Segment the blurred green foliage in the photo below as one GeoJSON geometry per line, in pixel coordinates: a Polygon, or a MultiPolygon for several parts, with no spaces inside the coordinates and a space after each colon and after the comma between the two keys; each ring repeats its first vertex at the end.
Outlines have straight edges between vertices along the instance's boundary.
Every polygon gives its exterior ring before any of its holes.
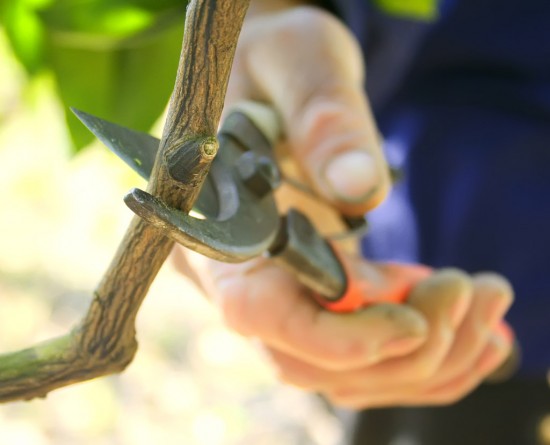
{"type": "Polygon", "coordinates": [[[72,106],[138,130],[147,131],[163,111],[173,87],[182,42],[186,4],[186,0],[0,0],[0,20],[15,55],[31,78],[47,71],[52,72],[59,97],[63,103],[68,127],[75,150],[80,150],[92,141],[93,137],[70,112],[68,107],[72,106]]]}

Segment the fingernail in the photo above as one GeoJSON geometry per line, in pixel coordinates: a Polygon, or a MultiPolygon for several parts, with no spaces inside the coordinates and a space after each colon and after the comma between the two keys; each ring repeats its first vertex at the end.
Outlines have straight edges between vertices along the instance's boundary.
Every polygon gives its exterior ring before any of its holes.
{"type": "Polygon", "coordinates": [[[335,156],[326,164],[324,172],[324,178],[328,187],[335,198],[346,202],[357,203],[366,199],[375,189],[379,179],[376,164],[374,158],[369,154],[362,150],[353,150],[335,156]]]}

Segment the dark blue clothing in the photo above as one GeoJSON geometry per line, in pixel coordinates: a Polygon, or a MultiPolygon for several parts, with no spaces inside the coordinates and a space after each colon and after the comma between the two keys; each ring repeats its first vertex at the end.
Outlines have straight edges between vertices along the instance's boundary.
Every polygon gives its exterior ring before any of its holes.
{"type": "Polygon", "coordinates": [[[376,259],[419,261],[436,267],[455,266],[471,272],[493,270],[509,278],[516,291],[516,300],[508,318],[516,332],[523,351],[522,374],[544,375],[550,367],[550,0],[449,0],[440,2],[437,20],[427,21],[392,15],[364,0],[337,0],[332,3],[360,40],[367,60],[367,90],[380,128],[386,139],[386,151],[390,163],[404,169],[404,180],[396,186],[387,203],[370,214],[371,233],[364,242],[365,256],[376,259]]]}

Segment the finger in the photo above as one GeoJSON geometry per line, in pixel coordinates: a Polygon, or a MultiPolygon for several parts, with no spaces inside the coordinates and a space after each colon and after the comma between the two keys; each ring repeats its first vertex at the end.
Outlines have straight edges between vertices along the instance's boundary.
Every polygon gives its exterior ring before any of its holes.
{"type": "Polygon", "coordinates": [[[509,283],[500,275],[486,273],[477,275],[473,279],[473,296],[471,305],[456,335],[456,339],[450,352],[438,373],[438,382],[449,381],[470,369],[482,350],[485,348],[493,330],[502,319],[512,303],[513,299],[513,290],[509,283]]]}
{"type": "Polygon", "coordinates": [[[452,346],[456,331],[467,311],[471,300],[471,282],[468,276],[456,270],[444,270],[436,273],[418,284],[411,293],[408,304],[423,314],[428,324],[429,335],[420,348],[408,355],[383,362],[367,370],[365,374],[365,384],[369,387],[390,385],[394,382],[421,382],[432,377],[436,373],[452,346]]]}
{"type": "Polygon", "coordinates": [[[486,376],[496,370],[510,352],[510,342],[497,332],[493,332],[485,348],[477,359],[473,367],[453,380],[437,387],[426,383],[419,385],[412,385],[401,387],[397,385],[387,388],[373,388],[368,390],[363,387],[344,386],[326,393],[326,397],[335,405],[353,409],[379,408],[395,406],[412,406],[445,405],[457,402],[476,388],[486,376]]]}
{"type": "Polygon", "coordinates": [[[240,79],[236,79],[231,95],[245,92],[249,97],[266,100],[274,105],[281,114],[290,147],[312,187],[322,196],[347,213],[360,214],[381,202],[389,189],[389,175],[380,147],[377,130],[364,94],[362,57],[359,47],[345,27],[330,15],[314,8],[297,8],[290,12],[256,20],[245,32],[241,45],[240,79]],[[269,30],[270,39],[247,38],[246,35],[264,35],[269,30]]]}
{"type": "MultiPolygon", "coordinates": [[[[322,392],[332,390],[337,387],[346,386],[362,381],[365,367],[356,368],[354,367],[346,368],[330,366],[326,368],[305,360],[299,356],[288,353],[267,344],[263,344],[263,349],[273,366],[280,381],[305,389],[322,392]]],[[[378,353],[373,355],[370,361],[374,363],[380,360],[408,354],[418,348],[424,341],[423,337],[414,337],[410,339],[401,339],[385,344],[378,353]]],[[[364,317],[366,323],[372,323],[372,319],[386,317],[389,309],[390,313],[394,308],[386,307],[379,305],[368,310],[372,318],[364,317]]]]}
{"type": "Polygon", "coordinates": [[[426,331],[426,323],[418,312],[406,306],[390,305],[381,305],[370,310],[344,315],[331,313],[324,310],[312,299],[308,291],[296,282],[293,276],[268,261],[255,261],[248,268],[244,266],[232,267],[215,263],[215,271],[212,276],[218,295],[216,299],[221,308],[225,320],[229,327],[246,336],[257,337],[268,345],[313,365],[326,369],[341,369],[358,368],[396,354],[400,351],[411,349],[423,342],[426,331]]]}
{"type": "MultiPolygon", "coordinates": [[[[512,345],[510,340],[497,329],[491,332],[484,348],[470,367],[464,370],[462,374],[450,381],[437,387],[428,388],[425,392],[419,395],[416,400],[422,399],[431,404],[448,404],[456,402],[474,389],[489,375],[499,367],[510,353],[512,345]]],[[[407,404],[412,404],[414,400],[410,400],[407,404]]]]}

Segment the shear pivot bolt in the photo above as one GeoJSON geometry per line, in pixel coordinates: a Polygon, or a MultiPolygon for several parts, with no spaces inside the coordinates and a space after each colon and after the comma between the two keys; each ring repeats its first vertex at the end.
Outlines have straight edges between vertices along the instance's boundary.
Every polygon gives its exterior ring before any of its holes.
{"type": "Polygon", "coordinates": [[[247,188],[261,198],[276,188],[280,183],[280,173],[273,160],[266,156],[262,156],[250,151],[242,154],[236,164],[238,173],[243,183],[247,188]]]}

